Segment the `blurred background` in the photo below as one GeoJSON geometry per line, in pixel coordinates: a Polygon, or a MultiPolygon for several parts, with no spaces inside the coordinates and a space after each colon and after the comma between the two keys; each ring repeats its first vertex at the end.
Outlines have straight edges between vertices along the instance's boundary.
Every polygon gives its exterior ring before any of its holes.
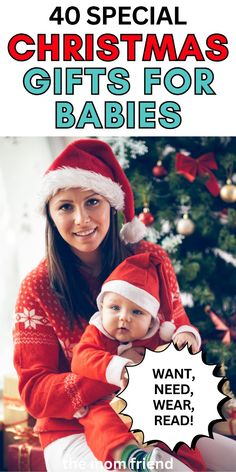
{"type": "MultiPolygon", "coordinates": [[[[236,393],[236,237],[236,138],[224,137],[138,138],[133,137],[102,138],[110,143],[120,163],[131,181],[135,195],[136,213],[148,228],[148,240],[161,244],[171,257],[180,285],[182,299],[190,319],[200,329],[208,362],[221,363],[222,371],[230,380],[230,388],[236,393]]],[[[41,177],[56,155],[70,142],[77,138],[49,137],[8,137],[0,139],[0,239],[0,314],[1,318],[0,341],[1,358],[0,371],[0,389],[5,374],[13,373],[11,332],[14,306],[20,281],[39,261],[44,255],[44,220],[37,212],[37,191],[41,177]]]]}
{"type": "Polygon", "coordinates": [[[52,160],[65,146],[67,142],[65,138],[17,137],[0,137],[0,144],[0,272],[0,318],[1,322],[0,337],[0,352],[1,356],[0,371],[0,390],[3,386],[3,374],[15,373],[12,363],[12,324],[15,301],[20,282],[25,275],[42,259],[44,252],[44,221],[37,211],[37,190],[39,186],[40,179],[52,160]]]}

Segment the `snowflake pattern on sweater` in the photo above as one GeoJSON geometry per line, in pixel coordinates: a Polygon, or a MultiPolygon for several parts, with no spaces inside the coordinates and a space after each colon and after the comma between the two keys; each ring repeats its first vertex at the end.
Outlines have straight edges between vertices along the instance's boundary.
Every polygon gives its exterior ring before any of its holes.
{"type": "Polygon", "coordinates": [[[24,308],[22,313],[16,313],[15,320],[16,323],[24,323],[24,325],[25,329],[29,328],[33,327],[32,328],[36,329],[36,326],[41,324],[44,325],[50,324],[49,323],[47,319],[37,315],[35,312],[35,309],[29,310],[26,309],[28,308],[24,308]]]}

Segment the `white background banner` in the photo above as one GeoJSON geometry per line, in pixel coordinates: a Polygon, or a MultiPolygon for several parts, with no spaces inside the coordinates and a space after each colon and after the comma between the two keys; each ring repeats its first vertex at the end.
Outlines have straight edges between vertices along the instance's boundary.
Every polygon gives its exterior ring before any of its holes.
{"type": "Polygon", "coordinates": [[[2,2],[0,19],[0,65],[1,135],[28,136],[82,136],[86,135],[139,136],[179,136],[187,135],[230,136],[235,135],[236,127],[234,112],[236,101],[235,85],[236,75],[235,1],[203,0],[196,2],[185,0],[158,2],[147,0],[143,2],[133,1],[129,2],[112,0],[98,2],[62,1],[33,2],[28,0],[2,2]],[[53,44],[53,50],[43,53],[44,44],[53,44]]]}

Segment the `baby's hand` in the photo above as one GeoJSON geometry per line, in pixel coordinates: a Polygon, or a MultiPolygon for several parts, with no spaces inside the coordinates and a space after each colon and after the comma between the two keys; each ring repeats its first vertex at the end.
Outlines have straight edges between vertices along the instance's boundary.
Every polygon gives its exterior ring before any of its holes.
{"type": "Polygon", "coordinates": [[[180,349],[182,349],[187,343],[188,347],[191,347],[193,353],[197,353],[199,350],[198,344],[195,336],[191,333],[187,332],[182,332],[184,333],[180,333],[175,336],[173,341],[176,346],[180,349]]]}
{"type": "Polygon", "coordinates": [[[128,375],[125,367],[124,367],[121,374],[120,386],[122,390],[124,390],[128,383],[128,375]]]}
{"type": "Polygon", "coordinates": [[[122,353],[121,356],[122,357],[130,359],[134,364],[138,364],[142,361],[145,349],[142,347],[132,347],[134,348],[130,348],[122,353]]]}

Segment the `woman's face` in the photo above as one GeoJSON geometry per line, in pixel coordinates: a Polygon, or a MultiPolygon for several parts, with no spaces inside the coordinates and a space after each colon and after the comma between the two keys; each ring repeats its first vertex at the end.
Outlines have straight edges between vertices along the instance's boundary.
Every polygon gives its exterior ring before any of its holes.
{"type": "Polygon", "coordinates": [[[77,187],[58,191],[56,195],[52,197],[49,203],[49,211],[52,219],[58,231],[63,239],[68,243],[75,254],[79,256],[81,260],[85,260],[86,256],[99,250],[99,247],[107,234],[110,224],[110,205],[106,199],[100,195],[96,194],[93,190],[84,190],[77,187]]]}

